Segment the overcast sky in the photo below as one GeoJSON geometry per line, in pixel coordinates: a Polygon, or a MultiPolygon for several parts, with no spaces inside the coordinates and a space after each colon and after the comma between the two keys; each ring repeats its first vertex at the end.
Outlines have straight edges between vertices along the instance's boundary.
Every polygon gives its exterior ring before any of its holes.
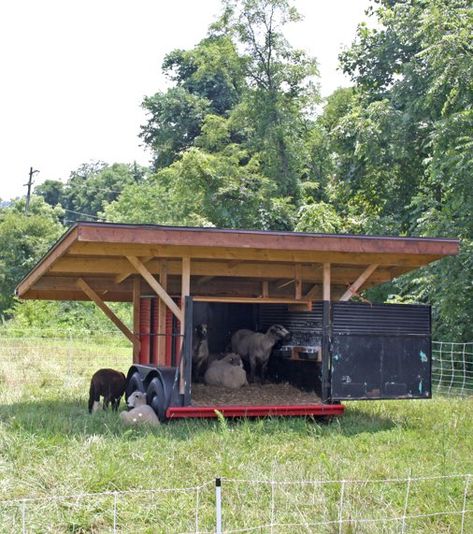
{"type": "MultiPolygon", "coordinates": [[[[207,28],[219,12],[220,0],[7,0],[0,3],[0,199],[6,200],[23,194],[30,165],[41,172],[35,176],[35,184],[50,179],[67,179],[70,172],[82,163],[92,161],[149,163],[149,156],[140,145],[138,132],[146,117],[140,107],[143,97],[166,87],[159,69],[164,55],[174,48],[190,48],[205,36],[207,28]]],[[[329,95],[336,87],[350,84],[337,69],[337,55],[342,45],[348,45],[354,37],[357,24],[365,18],[364,12],[370,0],[296,0],[295,4],[304,16],[304,21],[286,32],[293,46],[307,49],[319,61],[322,95],[329,95]]]]}

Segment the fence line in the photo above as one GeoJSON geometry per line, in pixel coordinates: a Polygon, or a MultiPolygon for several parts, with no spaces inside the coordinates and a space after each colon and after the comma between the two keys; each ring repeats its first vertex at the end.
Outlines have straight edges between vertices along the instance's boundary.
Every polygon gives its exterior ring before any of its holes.
{"type": "MultiPolygon", "coordinates": [[[[322,527],[333,527],[340,534],[348,531],[344,527],[360,524],[373,525],[378,533],[381,524],[399,524],[396,532],[407,533],[412,524],[415,531],[429,532],[436,529],[431,522],[414,524],[418,521],[437,518],[448,522],[449,531],[464,534],[472,530],[471,485],[471,473],[452,475],[427,476],[377,479],[327,479],[280,481],[273,478],[266,480],[219,478],[188,487],[121,490],[47,496],[31,496],[0,501],[0,531],[17,508],[20,515],[16,530],[26,533],[37,527],[40,520],[47,520],[48,508],[43,507],[35,512],[34,504],[57,506],[58,501],[70,501],[70,506],[65,508],[71,516],[86,499],[91,499],[94,504],[90,512],[95,521],[100,516],[109,518],[108,523],[103,519],[101,532],[125,532],[130,526],[121,525],[120,507],[127,497],[142,495],[155,496],[149,512],[164,512],[160,519],[168,531],[199,534],[209,532],[225,534],[261,531],[273,532],[286,532],[290,529],[323,532],[322,527]],[[381,495],[382,508],[374,503],[367,511],[364,507],[366,499],[376,500],[380,492],[370,492],[365,483],[385,484],[385,490],[393,481],[405,486],[404,497],[399,499],[399,493],[381,495]],[[172,503],[168,503],[170,515],[180,521],[177,528],[171,523],[159,495],[170,495],[177,496],[184,493],[193,496],[186,511],[172,503]],[[442,502],[447,508],[426,509],[438,488],[435,483],[456,480],[456,485],[447,489],[442,485],[449,498],[442,502]],[[319,502],[311,502],[304,487],[309,483],[318,488],[334,484],[338,489],[334,512],[330,513],[330,506],[337,493],[321,492],[319,502]],[[426,496],[418,505],[411,497],[414,491],[426,496]],[[263,500],[264,486],[271,489],[270,499],[263,500]],[[108,507],[99,507],[100,499],[108,496],[108,507]],[[258,490],[255,494],[248,490],[249,485],[258,490]],[[429,482],[426,488],[415,484],[429,482]],[[365,515],[355,514],[361,508],[365,515]],[[360,494],[353,493],[356,486],[360,494]],[[279,501],[276,495],[281,490],[279,501]]],[[[153,517],[153,528],[159,528],[161,524],[153,517]]],[[[51,517],[59,511],[50,508],[51,517]]]]}
{"type": "MultiPolygon", "coordinates": [[[[7,378],[10,384],[19,384],[28,380],[27,373],[31,370],[38,374],[42,373],[41,362],[48,372],[52,366],[56,366],[56,375],[49,378],[55,382],[78,377],[86,372],[84,365],[88,363],[124,367],[131,365],[131,346],[119,335],[105,337],[102,331],[99,337],[95,337],[85,330],[83,339],[70,335],[58,338],[38,337],[15,337],[7,336],[0,329],[0,383],[2,373],[8,375],[10,368],[22,371],[7,378]],[[47,360],[43,357],[45,352],[54,354],[54,358],[47,360]]],[[[460,396],[473,395],[473,342],[464,343],[440,341],[432,341],[432,390],[443,395],[460,396]]]]}

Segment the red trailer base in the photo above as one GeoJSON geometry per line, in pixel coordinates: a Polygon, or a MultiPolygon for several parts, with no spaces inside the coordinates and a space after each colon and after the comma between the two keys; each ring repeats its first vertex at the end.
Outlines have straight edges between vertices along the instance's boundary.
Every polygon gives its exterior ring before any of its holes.
{"type": "Polygon", "coordinates": [[[166,412],[167,419],[184,418],[217,418],[217,410],[225,417],[253,417],[276,416],[339,416],[343,414],[344,410],[344,406],[340,404],[308,404],[304,405],[255,405],[251,406],[247,405],[203,406],[169,407],[166,412]]]}

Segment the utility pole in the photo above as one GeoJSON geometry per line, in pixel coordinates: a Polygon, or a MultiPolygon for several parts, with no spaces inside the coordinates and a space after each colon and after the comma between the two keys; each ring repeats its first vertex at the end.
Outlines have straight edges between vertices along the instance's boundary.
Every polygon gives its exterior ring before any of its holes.
{"type": "Polygon", "coordinates": [[[33,183],[33,176],[35,173],[39,173],[39,170],[33,170],[33,167],[30,167],[29,176],[29,180],[27,184],[24,184],[24,186],[28,187],[26,199],[25,209],[25,213],[28,213],[29,209],[31,193],[31,187],[33,183]]]}

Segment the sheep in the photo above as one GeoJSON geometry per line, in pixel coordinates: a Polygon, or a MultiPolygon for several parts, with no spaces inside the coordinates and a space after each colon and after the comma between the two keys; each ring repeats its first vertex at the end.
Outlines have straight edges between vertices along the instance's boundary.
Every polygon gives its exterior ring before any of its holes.
{"type": "Polygon", "coordinates": [[[249,361],[250,369],[250,382],[255,382],[255,374],[257,363],[260,368],[260,373],[261,383],[264,383],[266,371],[273,346],[280,340],[286,340],[290,337],[290,333],[283,325],[275,324],[269,328],[265,334],[245,329],[241,329],[234,333],[231,339],[231,347],[232,351],[239,354],[244,360],[249,361]]]}
{"type": "Polygon", "coordinates": [[[151,406],[147,404],[146,397],[146,393],[138,391],[134,391],[128,398],[128,407],[132,409],[128,411],[123,411],[120,413],[120,417],[125,425],[148,424],[154,426],[158,426],[160,422],[156,414],[151,406]]]}
{"type": "Polygon", "coordinates": [[[204,380],[207,385],[220,386],[232,389],[238,389],[244,386],[248,385],[247,377],[243,365],[241,358],[238,354],[231,353],[224,356],[222,359],[213,361],[209,366],[204,376],[204,380]]]}
{"type": "Polygon", "coordinates": [[[200,324],[195,327],[194,331],[192,353],[192,372],[194,381],[199,381],[201,377],[203,370],[209,359],[209,350],[207,336],[207,324],[200,324]]]}
{"type": "Polygon", "coordinates": [[[112,369],[105,368],[97,371],[92,377],[89,390],[89,396],[88,407],[89,413],[95,412],[99,407],[100,396],[103,396],[103,410],[107,409],[110,401],[112,405],[112,410],[117,411],[120,403],[121,398],[126,388],[126,378],[123,373],[112,369]]]}

